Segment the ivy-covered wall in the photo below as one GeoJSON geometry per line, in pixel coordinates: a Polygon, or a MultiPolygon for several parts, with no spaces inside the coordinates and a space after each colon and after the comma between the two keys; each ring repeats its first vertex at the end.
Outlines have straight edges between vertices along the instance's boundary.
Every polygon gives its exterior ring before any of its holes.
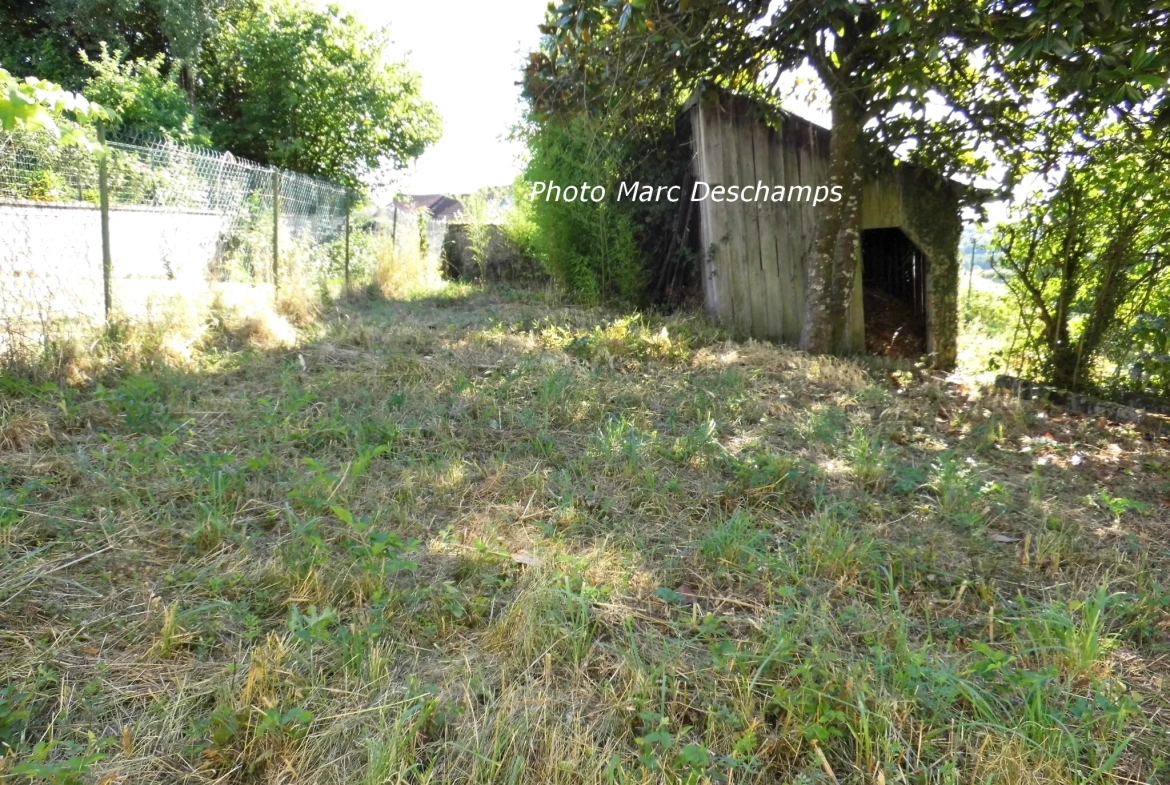
{"type": "Polygon", "coordinates": [[[902,230],[928,257],[927,279],[928,283],[927,313],[928,325],[928,346],[932,366],[941,369],[953,369],[957,358],[959,269],[958,250],[962,231],[960,186],[917,167],[896,166],[902,193],[902,230]]]}

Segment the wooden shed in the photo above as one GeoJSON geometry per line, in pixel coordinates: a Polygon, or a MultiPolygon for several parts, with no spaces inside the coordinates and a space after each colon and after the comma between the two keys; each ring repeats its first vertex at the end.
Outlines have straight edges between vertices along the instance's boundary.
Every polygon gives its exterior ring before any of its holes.
{"type": "MultiPolygon", "coordinates": [[[[865,184],[861,214],[862,251],[849,315],[848,351],[909,355],[929,354],[935,366],[950,367],[955,361],[957,332],[958,246],[962,228],[960,210],[965,186],[892,159],[882,174],[865,184]]],[[[702,285],[706,310],[721,322],[746,336],[791,343],[799,341],[805,310],[806,275],[815,240],[817,216],[821,208],[803,190],[796,199],[719,202],[708,199],[697,203],[702,285]]],[[[829,130],[746,97],[709,87],[697,92],[687,105],[692,133],[694,178],[712,185],[812,186],[812,190],[829,184],[829,130]]]]}

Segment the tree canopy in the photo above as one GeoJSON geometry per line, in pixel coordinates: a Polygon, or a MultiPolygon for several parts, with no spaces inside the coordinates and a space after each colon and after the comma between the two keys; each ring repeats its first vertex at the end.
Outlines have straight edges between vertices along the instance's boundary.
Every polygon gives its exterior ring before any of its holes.
{"type": "Polygon", "coordinates": [[[355,184],[382,166],[402,167],[440,137],[440,121],[432,105],[422,97],[420,77],[401,63],[386,64],[387,34],[368,31],[358,20],[332,6],[321,12],[305,4],[276,0],[225,14],[204,58],[198,96],[207,114],[215,143],[249,158],[355,184]]]}
{"type": "Polygon", "coordinates": [[[178,3],[167,0],[14,0],[0,9],[0,23],[7,31],[0,45],[0,63],[17,76],[34,75],[51,79],[108,105],[120,117],[121,127],[195,144],[209,143],[255,160],[357,185],[382,168],[401,168],[439,138],[441,124],[433,106],[422,97],[421,78],[404,63],[388,62],[386,31],[368,31],[355,17],[330,6],[322,9],[304,0],[200,0],[178,3]]]}
{"type": "Polygon", "coordinates": [[[79,51],[97,59],[104,43],[110,51],[121,51],[128,61],[153,58],[161,54],[188,78],[201,57],[206,39],[215,28],[220,12],[247,0],[187,0],[183,2],[168,0],[8,0],[0,9],[0,24],[6,31],[0,42],[0,62],[17,75],[34,75],[60,83],[68,89],[80,90],[90,76],[90,71],[78,56],[79,51]]]}
{"type": "Polygon", "coordinates": [[[176,72],[165,73],[165,56],[160,53],[149,59],[126,60],[121,52],[111,52],[103,44],[98,58],[93,60],[83,51],[80,57],[94,72],[85,85],[85,96],[111,110],[118,128],[130,132],[164,137],[180,143],[206,146],[211,143],[203,124],[179,84],[176,72]]]}
{"type": "MultiPolygon", "coordinates": [[[[538,123],[581,114],[610,116],[614,125],[631,131],[677,112],[684,97],[705,79],[779,104],[775,86],[780,74],[806,64],[814,70],[829,99],[833,124],[830,157],[831,185],[839,186],[846,198],[823,205],[809,276],[802,346],[821,353],[843,347],[844,318],[860,251],[860,188],[872,171],[893,155],[925,165],[945,176],[975,177],[997,165],[1009,167],[1001,180],[1006,193],[1024,170],[1053,165],[1036,152],[1050,153],[1072,137],[1053,137],[1051,131],[1072,128],[1083,137],[1107,121],[1110,112],[1131,117],[1166,113],[1167,12],[1128,2],[1087,4],[1074,0],[786,0],[777,4],[760,0],[571,0],[549,7],[542,50],[529,57],[524,86],[538,123]]],[[[953,347],[935,361],[946,366],[954,361],[953,347]]]]}

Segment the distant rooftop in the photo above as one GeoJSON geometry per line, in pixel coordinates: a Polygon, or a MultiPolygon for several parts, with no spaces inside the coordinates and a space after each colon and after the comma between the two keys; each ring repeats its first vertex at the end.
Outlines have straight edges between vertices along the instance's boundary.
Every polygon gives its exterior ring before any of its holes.
{"type": "MultiPolygon", "coordinates": [[[[472,195],[468,194],[447,195],[443,194],[403,194],[398,197],[395,203],[400,210],[414,212],[426,208],[433,219],[444,221],[457,222],[463,218],[464,202],[472,195]]],[[[489,205],[489,221],[493,222],[501,219],[504,211],[512,204],[511,188],[507,187],[494,187],[488,189],[489,205]]]]}
{"type": "Polygon", "coordinates": [[[460,197],[455,197],[442,194],[422,194],[418,195],[401,195],[397,201],[399,207],[412,211],[427,209],[433,218],[444,220],[456,220],[462,215],[464,207],[460,197]]]}

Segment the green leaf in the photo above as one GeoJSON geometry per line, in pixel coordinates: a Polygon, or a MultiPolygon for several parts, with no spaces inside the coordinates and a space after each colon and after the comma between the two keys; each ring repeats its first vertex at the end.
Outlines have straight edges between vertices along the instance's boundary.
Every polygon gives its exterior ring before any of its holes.
{"type": "Polygon", "coordinates": [[[708,764],[710,760],[709,754],[706,748],[701,745],[693,743],[686,744],[680,754],[679,758],[681,762],[689,766],[704,766],[708,764]]]}
{"type": "Polygon", "coordinates": [[[314,714],[306,709],[297,707],[287,712],[280,718],[280,725],[287,725],[295,723],[305,725],[310,724],[314,718],[314,714]]]}
{"type": "Polygon", "coordinates": [[[668,587],[660,587],[655,590],[655,595],[667,602],[673,604],[681,604],[685,599],[684,595],[675,590],[668,587]]]}
{"type": "Polygon", "coordinates": [[[671,747],[674,742],[674,736],[668,730],[660,729],[647,734],[638,740],[642,743],[648,745],[658,744],[665,748],[671,747]]]}

